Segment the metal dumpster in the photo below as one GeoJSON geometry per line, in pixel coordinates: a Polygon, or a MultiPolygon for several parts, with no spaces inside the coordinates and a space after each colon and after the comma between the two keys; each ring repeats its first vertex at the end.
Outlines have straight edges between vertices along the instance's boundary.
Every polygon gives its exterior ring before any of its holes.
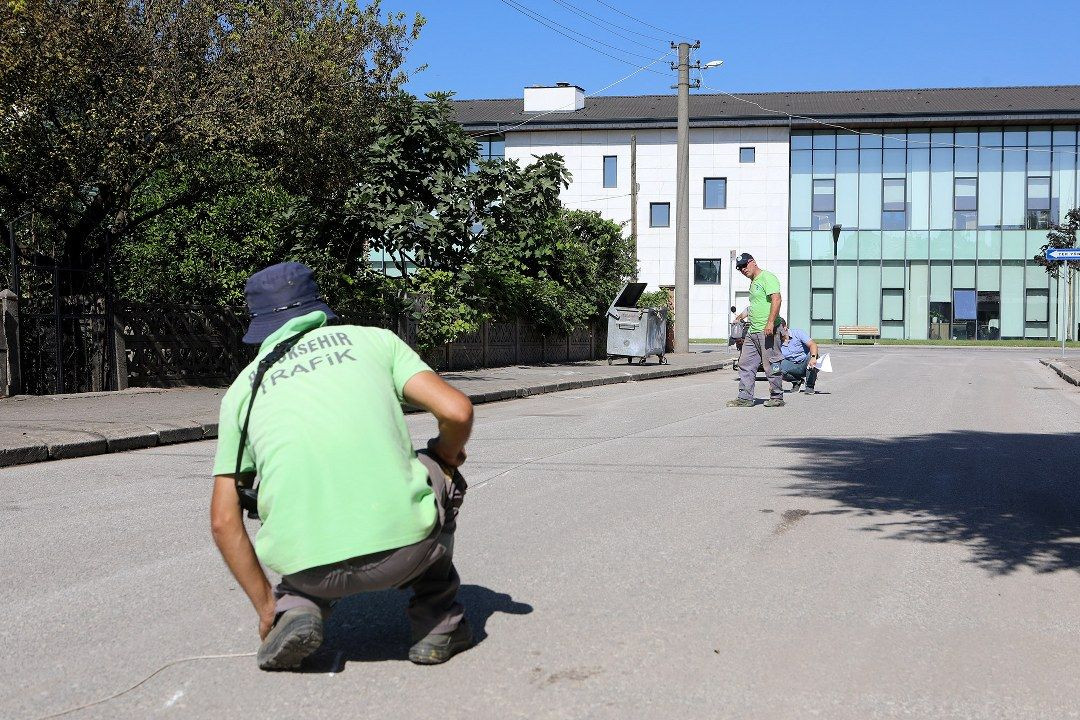
{"type": "Polygon", "coordinates": [[[626,283],[608,310],[607,359],[609,366],[616,357],[625,357],[630,364],[637,358],[639,364],[644,364],[649,355],[656,355],[662,365],[666,363],[665,348],[667,333],[667,308],[637,308],[636,305],[647,284],[643,283],[626,283]]]}

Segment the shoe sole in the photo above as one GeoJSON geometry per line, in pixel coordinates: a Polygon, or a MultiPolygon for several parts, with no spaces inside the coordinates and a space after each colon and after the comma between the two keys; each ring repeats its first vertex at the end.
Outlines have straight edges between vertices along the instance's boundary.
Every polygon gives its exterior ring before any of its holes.
{"type": "Polygon", "coordinates": [[[426,665],[432,665],[444,663],[450,659],[455,655],[471,647],[473,643],[473,638],[471,632],[468,637],[456,641],[452,641],[446,648],[431,648],[422,652],[411,649],[408,656],[409,660],[415,664],[426,665]]]}
{"type": "Polygon", "coordinates": [[[258,666],[264,670],[278,670],[298,668],[302,661],[321,646],[323,639],[323,630],[321,618],[308,614],[290,618],[277,636],[271,640],[270,644],[261,648],[258,654],[258,666]]]}

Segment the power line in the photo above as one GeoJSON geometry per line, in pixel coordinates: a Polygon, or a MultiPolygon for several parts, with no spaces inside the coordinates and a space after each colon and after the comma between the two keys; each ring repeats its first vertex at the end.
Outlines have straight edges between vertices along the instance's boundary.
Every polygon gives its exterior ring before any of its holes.
{"type": "Polygon", "coordinates": [[[585,46],[594,51],[611,58],[630,65],[635,64],[623,58],[620,58],[598,49],[568,34],[572,33],[592,42],[624,54],[641,59],[649,59],[648,56],[642,55],[636,52],[629,51],[597,39],[573,29],[532,10],[512,0],[499,0],[500,2],[565,37],[585,46]]]}
{"type": "Polygon", "coordinates": [[[984,150],[1023,152],[1045,152],[1056,154],[1080,155],[1079,152],[1061,149],[1036,147],[1021,147],[969,145],[942,142],[933,140],[927,141],[915,140],[897,136],[858,130],[842,125],[823,121],[816,118],[791,113],[766,107],[757,102],[707,85],[704,80],[699,79],[701,87],[742,102],[750,104],[766,112],[787,117],[791,119],[800,119],[860,136],[870,136],[893,140],[907,144],[922,144],[937,148],[979,149],[984,150]]]}
{"type": "Polygon", "coordinates": [[[679,37],[685,39],[694,39],[687,35],[672,32],[651,24],[625,12],[603,0],[594,0],[598,3],[622,15],[643,25],[671,36],[679,37]]]}
{"type": "MultiPolygon", "coordinates": [[[[469,135],[473,137],[483,137],[489,135],[502,134],[512,131],[538,119],[557,112],[564,112],[573,108],[573,103],[566,106],[538,114],[510,127],[469,135]]],[[[646,71],[652,66],[668,57],[672,51],[668,51],[647,64],[637,68],[632,72],[597,90],[589,93],[585,93],[584,97],[593,97],[627,80],[641,72],[646,71]]]]}
{"type": "Polygon", "coordinates": [[[582,200],[576,200],[575,203],[586,203],[597,202],[607,200],[617,199],[631,196],[631,193],[623,193],[625,194],[604,197],[594,198],[582,200]]]}
{"type": "MultiPolygon", "coordinates": [[[[664,43],[668,43],[668,38],[661,38],[636,31],[611,22],[580,8],[565,0],[551,0],[557,4],[560,5],[591,22],[602,27],[601,23],[639,36],[653,41],[664,43]]],[[[641,42],[613,32],[612,33],[636,43],[644,46],[641,42]]],[[[645,46],[652,50],[654,46],[645,46]]]]}

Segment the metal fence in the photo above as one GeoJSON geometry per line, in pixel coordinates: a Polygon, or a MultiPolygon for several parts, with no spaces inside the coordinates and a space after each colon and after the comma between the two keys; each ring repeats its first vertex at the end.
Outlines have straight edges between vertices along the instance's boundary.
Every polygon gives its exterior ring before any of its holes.
{"type": "Polygon", "coordinates": [[[110,305],[102,270],[66,267],[20,261],[16,265],[13,284],[18,301],[18,322],[21,392],[28,394],[57,394],[107,390],[116,388],[113,360],[116,356],[107,329],[110,305]]]}
{"type": "MultiPolygon", "coordinates": [[[[424,359],[433,367],[440,370],[459,370],[524,364],[529,365],[585,361],[604,357],[606,337],[596,323],[567,334],[545,334],[536,326],[518,321],[493,321],[483,323],[480,329],[425,355],[424,359]]],[[[415,327],[411,322],[404,333],[404,340],[415,347],[415,327]]]]}
{"type": "MultiPolygon", "coordinates": [[[[255,347],[240,342],[247,325],[247,313],[240,309],[216,307],[170,308],[131,303],[117,303],[113,324],[121,371],[130,386],[161,387],[188,385],[220,386],[229,384],[254,357],[255,347]]],[[[479,331],[436,349],[421,353],[427,363],[437,370],[460,370],[523,364],[566,363],[604,357],[606,337],[598,326],[586,327],[569,334],[544,334],[536,327],[519,321],[485,322],[479,331]]],[[[410,320],[401,323],[398,332],[415,348],[416,325],[410,320]]]]}
{"type": "MultiPolygon", "coordinates": [[[[122,389],[128,387],[213,386],[228,385],[254,356],[256,349],[241,342],[249,317],[243,309],[213,306],[168,306],[114,300],[107,266],[104,262],[81,267],[66,267],[41,254],[20,247],[12,222],[6,225],[11,260],[0,274],[0,287],[14,290],[15,328],[4,326],[3,346],[5,360],[18,357],[18,371],[8,371],[0,393],[53,394],[122,389]]],[[[605,332],[598,322],[566,334],[548,333],[533,325],[519,321],[485,322],[478,331],[421,355],[436,370],[460,370],[521,364],[567,363],[605,357],[605,332]]],[[[391,326],[409,345],[416,347],[416,324],[411,319],[355,318],[360,323],[381,322],[391,326]]],[[[109,237],[103,238],[107,258],[109,237]]]]}
{"type": "Polygon", "coordinates": [[[167,387],[189,385],[220,386],[229,384],[255,356],[255,348],[241,342],[247,323],[247,313],[233,308],[208,306],[169,307],[128,302],[117,304],[113,320],[114,341],[122,373],[130,387],[167,387]]]}

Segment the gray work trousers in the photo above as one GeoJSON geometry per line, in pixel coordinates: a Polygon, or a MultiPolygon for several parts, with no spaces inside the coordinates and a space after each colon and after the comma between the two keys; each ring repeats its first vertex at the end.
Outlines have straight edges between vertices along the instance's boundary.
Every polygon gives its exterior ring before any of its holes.
{"type": "Polygon", "coordinates": [[[427,469],[437,505],[438,521],[428,537],[414,544],[308,569],[282,577],[275,589],[277,613],[299,607],[317,607],[327,618],[333,601],[354,594],[385,589],[411,587],[415,593],[407,608],[414,642],[432,633],[447,634],[456,629],[463,616],[463,606],[455,600],[461,581],[452,561],[457,511],[464,496],[466,484],[458,472],[452,479],[446,477],[439,464],[423,450],[417,456],[427,469]]]}
{"type": "Polygon", "coordinates": [[[739,364],[739,375],[740,383],[738,399],[753,401],[757,370],[759,366],[763,367],[770,386],[770,397],[775,398],[783,398],[782,377],[779,367],[783,359],[781,344],[777,334],[767,335],[763,332],[747,334],[742,346],[739,364]]]}

